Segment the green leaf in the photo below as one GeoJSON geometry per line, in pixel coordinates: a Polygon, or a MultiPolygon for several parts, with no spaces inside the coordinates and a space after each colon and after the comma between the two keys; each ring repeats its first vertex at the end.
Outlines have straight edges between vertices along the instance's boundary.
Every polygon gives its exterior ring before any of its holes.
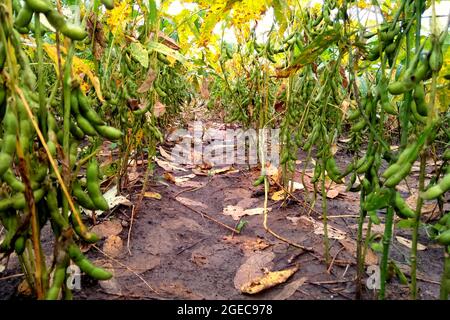
{"type": "Polygon", "coordinates": [[[132,42],[129,48],[131,54],[133,58],[141,64],[144,68],[148,68],[149,64],[149,61],[148,52],[141,43],[137,42],[132,42]]]}

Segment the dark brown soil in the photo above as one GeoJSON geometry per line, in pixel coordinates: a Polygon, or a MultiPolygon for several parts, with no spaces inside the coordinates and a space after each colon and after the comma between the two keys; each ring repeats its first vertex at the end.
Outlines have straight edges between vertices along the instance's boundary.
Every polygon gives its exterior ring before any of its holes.
{"type": "MultiPolygon", "coordinates": [[[[130,241],[131,256],[127,250],[127,240],[132,208],[121,207],[108,216],[107,220],[119,220],[125,226],[119,236],[124,241],[116,261],[112,261],[93,248],[86,254],[100,265],[114,267],[115,281],[104,286],[83,276],[81,291],[75,291],[75,299],[272,299],[294,280],[306,277],[306,281],[289,299],[355,299],[355,256],[342,247],[338,240],[330,239],[331,257],[335,259],[329,273],[327,265],[323,261],[323,237],[314,233],[314,227],[300,219],[295,226],[288,218],[305,216],[309,208],[304,204],[291,201],[284,206],[280,202],[268,201],[272,210],[269,214],[268,224],[272,230],[293,242],[313,248],[313,252],[305,252],[275,238],[263,229],[263,215],[245,216],[248,223],[240,235],[232,235],[231,231],[182,205],[175,198],[178,192],[190,188],[181,188],[163,179],[164,170],[157,168],[148,190],[161,193],[162,199],[144,198],[133,222],[130,241]],[[272,252],[275,256],[269,267],[272,271],[279,270],[298,264],[299,270],[285,283],[253,296],[243,295],[234,286],[235,273],[247,259],[259,252],[272,252]],[[257,247],[262,243],[266,243],[268,248],[257,247]],[[134,271],[128,270],[125,265],[134,271]]],[[[256,198],[256,207],[263,207],[264,195],[262,187],[253,187],[252,182],[258,175],[258,171],[239,168],[240,172],[219,174],[212,176],[197,176],[191,180],[207,184],[198,190],[182,192],[179,196],[203,203],[201,207],[192,207],[233,228],[237,221],[223,214],[224,207],[248,196],[256,198]]],[[[436,299],[439,294],[439,279],[442,269],[443,251],[431,242],[422,228],[419,242],[428,247],[419,253],[420,299],[436,299]]],[[[328,200],[329,224],[345,232],[350,239],[356,239],[357,218],[348,215],[357,215],[359,210],[358,193],[343,192],[338,197],[328,200]]],[[[3,278],[19,273],[17,259],[13,257],[6,271],[0,274],[0,299],[14,299],[27,298],[17,293],[17,288],[23,277],[3,278]]],[[[388,285],[388,299],[409,299],[409,287],[400,284],[397,278],[393,278],[388,285]]],[[[390,257],[400,264],[409,265],[409,248],[393,240],[390,257]]],[[[321,200],[319,196],[311,218],[320,222],[321,200]]],[[[364,279],[364,299],[375,299],[375,294],[366,288],[364,279]]],[[[132,201],[136,204],[140,189],[130,190],[132,201]]],[[[408,238],[410,233],[396,228],[394,238],[399,235],[408,238]]],[[[305,191],[295,191],[296,198],[303,199],[305,191]]],[[[103,223],[102,217],[96,223],[103,223]]],[[[97,246],[102,249],[101,241],[97,246]]]]}

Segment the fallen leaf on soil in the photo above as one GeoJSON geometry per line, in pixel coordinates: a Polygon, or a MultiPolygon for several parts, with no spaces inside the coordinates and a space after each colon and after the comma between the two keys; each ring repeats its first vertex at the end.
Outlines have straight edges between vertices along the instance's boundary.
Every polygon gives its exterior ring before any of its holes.
{"type": "MultiPolygon", "coordinates": [[[[109,210],[112,210],[116,207],[120,205],[131,206],[133,205],[131,201],[130,201],[125,197],[121,195],[117,195],[117,186],[114,186],[105,193],[103,195],[108,204],[109,210]]],[[[95,210],[96,216],[100,216],[104,212],[100,210],[95,210]]],[[[91,210],[83,209],[87,214],[92,216],[92,212],[91,210]]]]}
{"type": "MultiPolygon", "coordinates": [[[[409,248],[410,250],[412,247],[412,241],[403,237],[399,236],[396,236],[396,240],[401,244],[409,248]]],[[[424,245],[419,243],[417,243],[417,250],[422,251],[426,250],[428,248],[424,245]]]]}
{"type": "Polygon", "coordinates": [[[338,196],[346,190],[346,186],[344,185],[340,185],[332,184],[331,188],[327,191],[327,198],[332,199],[336,198],[338,196]]]}
{"type": "MultiPolygon", "coordinates": [[[[346,238],[346,232],[343,231],[328,224],[328,228],[327,229],[328,233],[328,237],[331,239],[341,240],[346,238]]],[[[314,233],[317,235],[324,235],[324,226],[322,222],[318,221],[317,221],[311,217],[302,216],[301,218],[300,216],[300,220],[305,220],[312,223],[314,228],[314,233]]]]}
{"type": "MultiPolygon", "coordinates": [[[[303,190],[304,188],[303,184],[298,182],[293,181],[289,181],[288,186],[289,184],[288,190],[291,190],[291,192],[295,192],[297,190],[303,190]]],[[[287,193],[283,189],[275,192],[274,192],[271,198],[273,201],[277,201],[284,200],[285,197],[287,193]]]]}
{"type": "MultiPolygon", "coordinates": [[[[338,240],[341,244],[350,254],[356,258],[356,252],[357,246],[356,241],[352,239],[347,238],[345,239],[338,240]]],[[[366,253],[365,260],[365,264],[368,265],[377,265],[378,263],[378,256],[369,248],[368,248],[366,253]]]]}
{"type": "Polygon", "coordinates": [[[105,241],[103,245],[103,251],[108,255],[114,257],[116,257],[120,255],[122,251],[123,247],[123,242],[121,238],[119,236],[115,235],[110,235],[105,241]]]}
{"type": "MultiPolygon", "coordinates": [[[[229,205],[223,209],[223,214],[231,216],[234,220],[239,220],[242,216],[246,216],[259,215],[264,213],[264,208],[260,207],[261,208],[243,209],[244,208],[237,206],[229,205]]],[[[271,208],[267,208],[267,211],[271,211],[273,209],[271,208]]]]}
{"type": "Polygon", "coordinates": [[[117,280],[117,278],[115,275],[115,271],[112,264],[108,262],[106,262],[102,267],[109,271],[109,272],[113,274],[113,276],[111,279],[104,281],[99,281],[99,284],[105,292],[112,294],[122,295],[122,290],[120,285],[117,280]]]}
{"type": "MultiPolygon", "coordinates": [[[[372,224],[371,228],[371,232],[373,233],[377,233],[382,234],[384,233],[384,224],[380,223],[379,225],[372,224]]],[[[358,225],[356,224],[349,226],[352,229],[358,230],[358,225]]],[[[368,223],[364,223],[363,226],[363,230],[367,230],[368,228],[368,223]]]]}
{"type": "Polygon", "coordinates": [[[241,246],[244,252],[251,252],[264,250],[270,246],[270,244],[260,238],[255,238],[257,239],[251,239],[245,240],[241,246]]]}
{"type": "Polygon", "coordinates": [[[284,190],[280,190],[275,192],[274,192],[271,197],[272,200],[275,201],[280,201],[285,199],[286,192],[285,194],[284,190]]]}
{"type": "Polygon", "coordinates": [[[208,206],[203,203],[187,198],[181,197],[179,196],[175,198],[177,201],[188,206],[194,207],[198,207],[204,209],[208,209],[208,206]]]}
{"type": "Polygon", "coordinates": [[[298,221],[302,218],[300,217],[293,217],[287,216],[286,219],[290,221],[294,226],[298,224],[298,221]]]}
{"type": "Polygon", "coordinates": [[[162,198],[161,194],[160,194],[156,192],[155,192],[148,191],[144,193],[144,197],[149,198],[158,199],[156,200],[161,200],[162,198]]]}
{"type": "MultiPolygon", "coordinates": [[[[421,217],[426,222],[435,220],[439,218],[440,217],[440,213],[439,208],[436,202],[431,202],[433,203],[423,203],[421,211],[421,217]]],[[[413,209],[413,211],[417,204],[417,192],[413,192],[413,194],[411,195],[405,200],[409,207],[413,209]]]]}
{"type": "Polygon", "coordinates": [[[307,279],[306,277],[302,277],[302,278],[296,280],[286,285],[285,286],[282,291],[275,296],[274,295],[273,300],[285,300],[287,299],[295,293],[298,289],[300,287],[305,283],[307,279]]]}
{"type": "Polygon", "coordinates": [[[227,202],[231,200],[245,198],[251,198],[252,192],[251,190],[242,188],[235,188],[233,189],[225,189],[224,192],[224,202],[227,202]]]}
{"type": "Polygon", "coordinates": [[[173,161],[173,156],[166,151],[165,149],[160,146],[159,147],[159,151],[162,157],[163,157],[167,160],[169,161],[173,161]]]}
{"type": "Polygon", "coordinates": [[[177,185],[181,185],[185,182],[195,177],[195,174],[186,175],[182,176],[176,177],[172,174],[168,172],[165,172],[164,175],[163,175],[166,180],[173,183],[177,185]]]}
{"type": "Polygon", "coordinates": [[[0,273],[2,273],[6,268],[6,266],[2,264],[0,264],[0,273]]]}
{"type": "Polygon", "coordinates": [[[32,291],[26,279],[23,279],[20,283],[17,289],[17,292],[21,295],[27,296],[31,296],[32,292],[32,291]]]}
{"type": "Polygon", "coordinates": [[[187,170],[174,164],[164,160],[154,157],[155,162],[162,168],[167,172],[180,171],[187,171],[187,170]]]}
{"type": "Polygon", "coordinates": [[[121,223],[118,219],[114,219],[112,220],[108,220],[94,226],[90,231],[94,232],[95,233],[101,238],[106,238],[111,236],[115,236],[121,233],[123,228],[121,223]]]}
{"type": "Polygon", "coordinates": [[[280,182],[281,174],[281,167],[279,168],[275,167],[272,163],[268,163],[266,166],[266,175],[270,178],[269,180],[271,184],[274,181],[278,183],[280,182]]]}
{"type": "Polygon", "coordinates": [[[295,266],[284,270],[272,272],[268,272],[261,277],[253,279],[247,283],[241,286],[240,291],[243,293],[251,294],[255,294],[273,287],[277,285],[285,282],[299,269],[298,266],[295,266]]]}
{"type": "Polygon", "coordinates": [[[168,294],[178,299],[195,300],[199,300],[204,299],[204,297],[194,292],[183,284],[178,282],[176,283],[169,283],[165,282],[160,285],[159,290],[160,291],[166,294],[168,294]]]}
{"type": "Polygon", "coordinates": [[[252,279],[263,276],[263,270],[271,268],[273,265],[272,261],[275,257],[274,253],[270,251],[265,252],[257,252],[250,256],[238,269],[236,273],[233,281],[234,283],[234,287],[238,290],[252,279]]]}
{"type": "Polygon", "coordinates": [[[191,256],[191,261],[198,266],[203,266],[207,264],[207,258],[204,256],[197,253],[193,252],[191,256]]]}

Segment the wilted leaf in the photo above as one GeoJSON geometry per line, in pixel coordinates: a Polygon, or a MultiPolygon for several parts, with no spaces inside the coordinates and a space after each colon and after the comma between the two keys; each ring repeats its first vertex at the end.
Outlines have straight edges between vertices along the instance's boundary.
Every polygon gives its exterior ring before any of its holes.
{"type": "Polygon", "coordinates": [[[203,203],[187,198],[182,197],[178,196],[178,197],[174,198],[181,203],[187,205],[187,206],[198,207],[204,209],[208,209],[208,206],[203,203]]]}
{"type": "Polygon", "coordinates": [[[282,291],[275,296],[274,295],[273,300],[285,300],[287,299],[295,293],[298,289],[300,287],[305,283],[307,279],[306,277],[303,277],[299,279],[294,281],[293,281],[285,286],[282,291]]]}
{"type": "MultiPolygon", "coordinates": [[[[117,186],[114,186],[105,193],[103,195],[108,204],[109,210],[111,210],[120,205],[131,206],[133,205],[132,202],[125,197],[120,195],[117,195],[117,186]]],[[[95,210],[96,216],[100,216],[104,212],[100,210],[95,210]]],[[[92,211],[85,209],[83,210],[88,214],[92,215],[92,211]]]]}
{"type": "Polygon", "coordinates": [[[285,282],[298,270],[298,266],[295,266],[284,270],[272,272],[267,273],[261,277],[253,279],[241,286],[240,291],[243,293],[251,294],[255,294],[273,287],[277,285],[285,282]]]}
{"type": "MultiPolygon", "coordinates": [[[[223,214],[226,215],[233,216],[231,217],[235,220],[239,220],[242,216],[246,216],[259,215],[264,213],[264,208],[258,208],[246,209],[244,210],[240,207],[230,205],[223,209],[223,214]]],[[[268,207],[267,211],[271,211],[273,209],[268,207]]]]}
{"type": "MultiPolygon", "coordinates": [[[[412,241],[403,237],[399,236],[396,236],[396,240],[401,244],[409,248],[410,250],[412,247],[412,241]]],[[[422,251],[426,250],[428,248],[424,245],[419,243],[417,243],[417,250],[422,251]]]]}
{"type": "MultiPolygon", "coordinates": [[[[339,241],[344,248],[353,256],[356,258],[356,250],[357,248],[356,241],[352,239],[346,238],[344,239],[339,240],[339,241]]],[[[368,248],[366,253],[365,260],[365,264],[368,265],[377,265],[378,263],[378,256],[369,248],[368,248]]]]}
{"type": "MultiPolygon", "coordinates": [[[[74,56],[72,63],[73,73],[77,76],[80,83],[85,84],[87,83],[83,79],[84,75],[87,75],[93,86],[95,90],[97,96],[100,101],[104,103],[104,99],[101,90],[100,82],[98,78],[91,70],[93,69],[89,62],[89,61],[74,56]]],[[[57,68],[58,62],[58,56],[56,46],[46,43],[42,46],[48,55],[52,60],[54,64],[56,73],[59,74],[59,69],[57,68]]],[[[65,59],[61,57],[61,63],[64,64],[65,59]]],[[[65,53],[65,48],[61,46],[61,50],[65,53]]]]}
{"type": "Polygon", "coordinates": [[[166,151],[165,149],[160,146],[159,147],[159,151],[162,157],[163,156],[166,160],[170,161],[173,161],[173,156],[166,151]]]}
{"type": "Polygon", "coordinates": [[[107,238],[111,236],[119,235],[122,231],[123,228],[121,222],[117,219],[113,219],[115,220],[107,220],[95,226],[90,230],[99,236],[101,238],[107,238]]]}
{"type": "Polygon", "coordinates": [[[275,201],[280,201],[285,199],[286,193],[285,194],[284,190],[281,190],[274,192],[271,197],[272,200],[275,201]]]}
{"type": "Polygon", "coordinates": [[[105,241],[103,245],[103,250],[106,254],[110,256],[115,257],[119,256],[122,251],[123,247],[123,242],[121,238],[119,236],[115,235],[110,235],[105,241]]]}
{"type": "Polygon", "coordinates": [[[154,70],[150,68],[148,71],[147,76],[147,77],[141,85],[137,90],[138,93],[144,93],[148,91],[152,86],[154,81],[156,78],[156,74],[154,70]]]}
{"type": "Polygon", "coordinates": [[[173,163],[155,157],[154,159],[157,164],[167,172],[180,171],[187,171],[187,170],[183,168],[178,166],[173,163]]]}
{"type": "Polygon", "coordinates": [[[155,105],[154,106],[153,113],[156,118],[160,117],[160,116],[164,115],[166,108],[166,106],[162,103],[160,101],[156,101],[155,105]]]}
{"type": "Polygon", "coordinates": [[[233,280],[234,286],[238,290],[251,279],[254,279],[260,277],[264,274],[263,271],[265,269],[270,269],[273,265],[272,261],[275,257],[275,253],[269,251],[267,252],[257,252],[248,257],[244,263],[239,267],[233,280]]]}
{"type": "Polygon", "coordinates": [[[155,192],[148,191],[144,193],[144,197],[149,198],[158,199],[156,200],[161,200],[162,198],[161,194],[160,194],[156,192],[155,192]]]}
{"type": "Polygon", "coordinates": [[[165,174],[164,172],[164,178],[165,176],[166,180],[170,181],[179,186],[183,186],[183,183],[188,182],[190,179],[195,178],[195,174],[191,174],[182,176],[176,177],[171,174],[166,172],[165,174]]]}
{"type": "MultiPolygon", "coordinates": [[[[328,237],[331,239],[341,240],[346,238],[346,232],[343,231],[328,224],[327,229],[328,233],[328,237]]],[[[314,233],[318,235],[323,235],[324,233],[324,226],[322,222],[314,220],[312,217],[300,216],[301,220],[307,220],[308,222],[312,222],[312,223],[314,227],[314,233]]]]}

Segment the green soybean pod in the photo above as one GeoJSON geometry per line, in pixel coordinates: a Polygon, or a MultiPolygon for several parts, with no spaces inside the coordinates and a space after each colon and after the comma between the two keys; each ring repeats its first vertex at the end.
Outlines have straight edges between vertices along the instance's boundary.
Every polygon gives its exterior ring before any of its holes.
{"type": "Polygon", "coordinates": [[[97,280],[108,280],[112,278],[112,274],[103,269],[92,264],[83,254],[77,245],[71,243],[68,248],[68,252],[70,257],[74,262],[76,264],[80,267],[80,269],[88,275],[97,280]]]}
{"type": "Polygon", "coordinates": [[[414,93],[414,100],[416,105],[416,109],[419,114],[425,118],[428,114],[428,109],[425,100],[425,94],[424,85],[422,84],[418,84],[415,86],[414,93]]]}
{"type": "Polygon", "coordinates": [[[73,195],[77,198],[78,203],[83,207],[90,210],[95,210],[97,209],[88,194],[87,194],[82,190],[81,186],[78,181],[74,181],[72,185],[72,191],[73,195]]]}
{"type": "Polygon", "coordinates": [[[114,0],[101,0],[101,2],[105,7],[106,9],[110,10],[114,9],[114,0]]]}
{"type": "Polygon", "coordinates": [[[445,231],[438,236],[436,237],[436,241],[441,244],[447,246],[449,246],[450,244],[450,229],[449,229],[445,231]]]}
{"type": "Polygon", "coordinates": [[[80,89],[77,89],[78,102],[79,108],[84,117],[93,125],[102,125],[105,123],[104,122],[94,109],[90,106],[90,104],[89,100],[85,95],[80,89]]]}
{"type": "Polygon", "coordinates": [[[64,16],[63,16],[56,10],[54,9],[46,13],[46,17],[49,23],[58,31],[66,24],[64,16]]]}
{"type": "Polygon", "coordinates": [[[51,2],[47,0],[25,0],[25,3],[35,12],[39,13],[43,13],[45,14],[49,12],[53,9],[53,6],[51,2]]]}
{"type": "Polygon", "coordinates": [[[80,115],[77,115],[76,117],[77,123],[79,127],[86,135],[93,136],[97,136],[97,132],[95,129],[87,119],[80,115]]]}
{"type": "Polygon", "coordinates": [[[2,178],[11,188],[13,191],[18,192],[24,192],[25,190],[25,186],[23,182],[17,179],[17,178],[10,168],[8,168],[8,169],[5,173],[2,178]]]}
{"type": "Polygon", "coordinates": [[[6,52],[5,47],[2,41],[0,41],[0,73],[3,70],[6,59],[6,52]]]}
{"type": "Polygon", "coordinates": [[[15,240],[14,247],[14,249],[17,255],[20,256],[22,255],[25,249],[26,238],[22,235],[15,240]]]}
{"type": "Polygon", "coordinates": [[[421,193],[421,198],[426,200],[430,200],[438,198],[440,196],[450,189],[450,173],[447,173],[439,182],[438,184],[421,193]]]}
{"type": "Polygon", "coordinates": [[[108,204],[103,195],[100,189],[100,182],[98,178],[99,172],[99,167],[97,162],[98,161],[94,160],[88,163],[86,174],[87,183],[87,187],[88,193],[93,202],[97,209],[104,211],[107,211],[109,208],[108,204]]]}
{"type": "Polygon", "coordinates": [[[87,33],[83,27],[70,23],[67,22],[61,27],[60,32],[63,34],[67,37],[73,40],[80,41],[84,40],[86,38],[87,34],[87,33]]]}
{"type": "Polygon", "coordinates": [[[121,131],[113,127],[104,125],[96,125],[94,126],[97,132],[103,137],[108,139],[112,141],[119,140],[123,135],[121,131]]]}
{"type": "Polygon", "coordinates": [[[374,162],[375,158],[375,156],[373,155],[367,157],[365,162],[360,166],[359,166],[356,171],[359,175],[360,174],[367,172],[370,169],[374,162]]]}
{"type": "Polygon", "coordinates": [[[20,10],[14,21],[14,26],[19,29],[28,26],[32,19],[33,14],[33,10],[31,9],[27,3],[25,3],[25,4],[20,10]]]}
{"type": "Polygon", "coordinates": [[[58,206],[57,193],[56,189],[52,186],[47,193],[46,199],[47,201],[47,205],[50,215],[50,216],[55,223],[62,229],[67,229],[69,225],[68,223],[63,217],[60,211],[58,206]]]}
{"type": "Polygon", "coordinates": [[[405,219],[410,218],[414,218],[416,217],[416,213],[407,205],[405,201],[402,197],[398,192],[396,192],[393,203],[394,207],[396,210],[396,212],[400,217],[405,219]]]}
{"type": "Polygon", "coordinates": [[[47,292],[46,295],[45,299],[48,300],[57,300],[63,283],[66,276],[66,265],[58,265],[55,270],[54,272],[52,285],[47,292]]]}
{"type": "Polygon", "coordinates": [[[414,82],[413,82],[409,80],[402,80],[404,81],[400,81],[394,82],[388,85],[388,91],[393,95],[397,95],[402,94],[408,92],[412,90],[414,86],[414,82]]]}
{"type": "Polygon", "coordinates": [[[404,164],[400,167],[399,171],[390,176],[384,183],[385,186],[390,187],[394,187],[402,180],[408,175],[412,167],[412,163],[406,163],[408,164],[404,164]]]}
{"type": "Polygon", "coordinates": [[[364,118],[362,119],[356,123],[352,125],[351,130],[353,132],[359,132],[365,128],[366,126],[366,122],[364,118]]]}
{"type": "Polygon", "coordinates": [[[70,98],[71,104],[71,111],[75,116],[78,114],[80,114],[78,98],[77,93],[77,89],[76,91],[75,89],[71,91],[71,100],[70,98]]]}
{"type": "Polygon", "coordinates": [[[72,120],[74,119],[70,119],[70,131],[71,133],[76,139],[81,140],[84,138],[85,134],[82,129],[79,128],[77,124],[72,120]]]}

